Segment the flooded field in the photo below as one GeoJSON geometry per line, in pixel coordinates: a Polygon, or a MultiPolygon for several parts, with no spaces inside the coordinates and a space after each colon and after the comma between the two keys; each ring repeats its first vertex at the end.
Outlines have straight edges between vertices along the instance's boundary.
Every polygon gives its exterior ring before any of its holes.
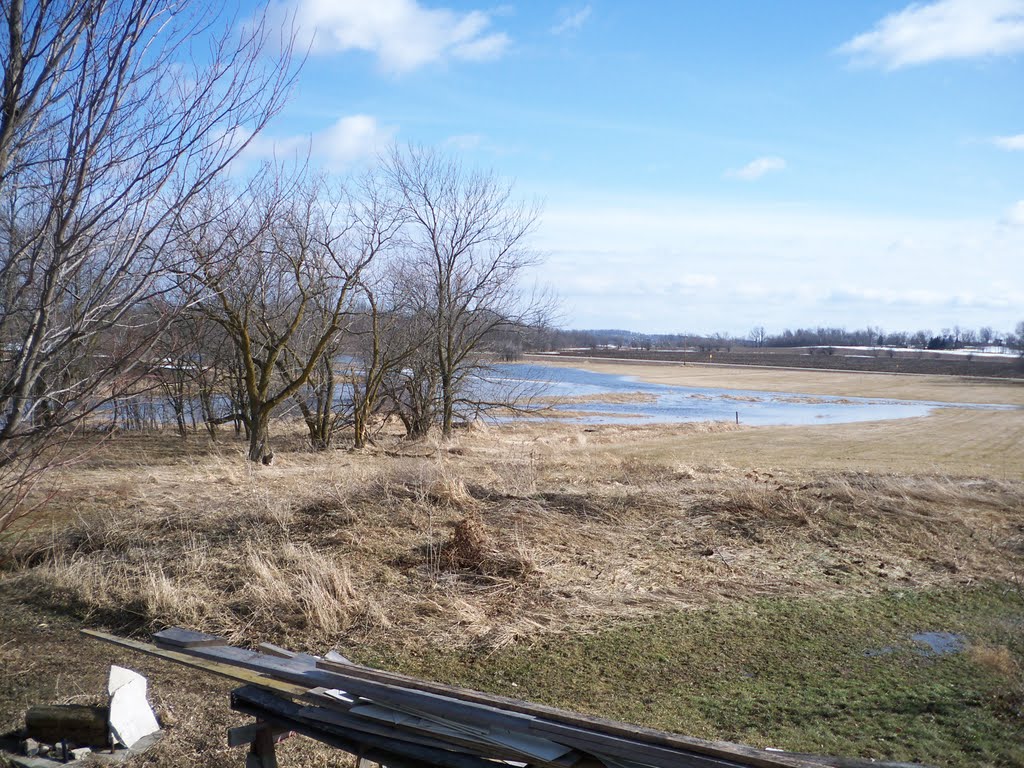
{"type": "Polygon", "coordinates": [[[778,392],[682,386],[641,381],[631,376],[595,372],[577,368],[520,363],[496,366],[489,386],[519,389],[529,388],[534,399],[549,403],[553,410],[564,412],[566,418],[579,423],[617,423],[630,424],[711,421],[737,421],[750,425],[798,425],[863,422],[926,416],[936,408],[951,407],[1009,409],[1013,406],[967,404],[927,401],[832,396],[794,392],[778,392]]]}

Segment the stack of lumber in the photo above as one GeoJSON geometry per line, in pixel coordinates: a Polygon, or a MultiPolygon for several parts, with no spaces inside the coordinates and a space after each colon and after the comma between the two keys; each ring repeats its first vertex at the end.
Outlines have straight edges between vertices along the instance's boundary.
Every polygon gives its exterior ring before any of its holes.
{"type": "Polygon", "coordinates": [[[300,733],[390,768],[490,768],[503,764],[544,768],[705,768],[795,768],[869,765],[866,761],[799,755],[719,742],[709,742],[499,696],[459,688],[357,665],[333,653],[323,658],[263,644],[255,651],[228,645],[222,638],[175,628],[155,634],[155,646],[90,630],[83,631],[93,637],[233,679],[246,684],[232,693],[232,708],[255,716],[262,727],[300,733]]]}

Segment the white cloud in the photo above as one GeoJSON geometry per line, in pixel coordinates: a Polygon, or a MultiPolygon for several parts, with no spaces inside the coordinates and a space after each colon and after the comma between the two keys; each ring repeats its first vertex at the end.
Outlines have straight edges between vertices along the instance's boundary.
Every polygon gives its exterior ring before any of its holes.
{"type": "MultiPolygon", "coordinates": [[[[1013,327],[1024,300],[1024,263],[1018,258],[1024,245],[1024,226],[1001,226],[998,213],[976,218],[902,216],[828,209],[808,204],[740,204],[702,200],[642,198],[610,199],[576,190],[548,200],[538,236],[538,246],[550,256],[538,276],[557,287],[570,312],[566,323],[575,327],[629,327],[643,331],[733,331],[741,334],[758,324],[774,329],[804,325],[879,325],[893,329],[939,328],[952,325],[1013,327]]],[[[1024,225],[1024,199],[1010,211],[1024,225]]]]}
{"type": "Polygon", "coordinates": [[[380,125],[377,119],[368,115],[343,116],[323,130],[312,134],[277,137],[261,134],[254,138],[243,154],[244,159],[253,160],[284,157],[308,152],[314,159],[331,170],[340,171],[362,161],[372,158],[391,143],[397,131],[397,127],[380,125]]]}
{"type": "Polygon", "coordinates": [[[397,74],[409,72],[425,65],[450,59],[479,60],[497,58],[507,49],[510,39],[505,33],[490,31],[491,15],[482,11],[460,12],[444,8],[425,8],[416,0],[375,0],[371,3],[360,0],[298,0],[296,23],[311,36],[311,53],[316,54],[362,50],[376,56],[382,69],[397,74]]]}
{"type": "Polygon", "coordinates": [[[961,59],[1010,54],[1024,50],[1024,0],[940,0],[932,3],[915,3],[882,19],[870,30],[847,41],[837,50],[857,63],[892,70],[946,59],[961,59]]]}
{"type": "Polygon", "coordinates": [[[561,20],[551,30],[551,34],[560,35],[577,31],[583,26],[590,16],[592,12],[592,8],[588,3],[577,11],[563,13],[561,20]]]}
{"type": "Polygon", "coordinates": [[[1015,203],[1006,213],[1002,221],[1003,224],[1011,227],[1024,227],[1024,199],[1015,203]]]}
{"type": "Polygon", "coordinates": [[[771,172],[783,171],[786,167],[786,163],[783,158],[775,156],[766,156],[755,159],[741,168],[728,170],[725,175],[730,178],[736,178],[749,181],[756,180],[771,172]]]}
{"type": "Polygon", "coordinates": [[[395,127],[382,127],[374,117],[366,115],[355,115],[341,118],[324,131],[314,136],[313,144],[314,152],[323,157],[331,167],[343,167],[375,155],[391,142],[396,131],[395,127]]]}
{"type": "Polygon", "coordinates": [[[1024,151],[1024,134],[1020,134],[1009,136],[998,136],[991,139],[992,143],[1003,149],[1011,151],[1024,151]]]}

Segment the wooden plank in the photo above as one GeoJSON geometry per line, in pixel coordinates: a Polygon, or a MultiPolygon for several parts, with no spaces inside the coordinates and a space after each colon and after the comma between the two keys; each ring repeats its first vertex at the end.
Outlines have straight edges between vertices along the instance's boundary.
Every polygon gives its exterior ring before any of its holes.
{"type": "Polygon", "coordinates": [[[249,685],[232,693],[231,708],[275,723],[329,744],[331,737],[358,748],[352,753],[389,766],[395,766],[395,757],[444,768],[494,768],[493,762],[472,755],[441,749],[435,749],[370,734],[356,732],[337,726],[308,720],[300,714],[301,706],[249,685]]]}
{"type": "MultiPolygon", "coordinates": [[[[318,703],[326,702],[336,707],[343,706],[338,700],[327,696],[312,696],[308,686],[294,684],[269,677],[253,670],[185,654],[181,652],[158,648],[152,645],[112,635],[94,630],[81,630],[86,636],[169,661],[173,661],[182,665],[274,691],[293,698],[312,699],[318,703]]],[[[299,673],[291,673],[301,678],[301,670],[311,668],[299,662],[299,673]]],[[[393,761],[386,764],[391,768],[399,768],[393,761]]]]}
{"type": "MultiPolygon", "coordinates": [[[[227,731],[227,738],[228,746],[232,748],[250,744],[255,740],[257,735],[260,730],[266,728],[265,724],[257,722],[241,726],[229,728],[227,731]]],[[[290,731],[279,729],[273,729],[273,735],[276,742],[280,742],[286,739],[290,735],[290,731]]]]}
{"type": "Polygon", "coordinates": [[[393,724],[353,714],[346,714],[324,707],[310,706],[301,708],[300,714],[304,717],[341,726],[354,730],[358,730],[440,748],[456,747],[489,758],[508,760],[558,768],[575,765],[580,755],[572,752],[555,760],[543,760],[507,745],[488,740],[479,740],[468,734],[453,735],[406,723],[393,724]]]}
{"type": "MultiPolygon", "coordinates": [[[[319,688],[342,689],[351,694],[365,697],[377,702],[453,720],[461,720],[471,724],[510,730],[521,730],[528,716],[491,707],[462,701],[434,694],[325,671],[297,659],[284,659],[230,646],[189,648],[184,652],[188,655],[231,666],[237,666],[297,685],[304,685],[309,689],[319,688]]],[[[344,711],[349,708],[344,703],[330,697],[316,696],[316,703],[344,711]]],[[[312,692],[303,698],[311,698],[312,692]]]]}
{"type": "MultiPolygon", "coordinates": [[[[440,749],[451,749],[456,746],[477,748],[475,743],[459,744],[407,729],[401,728],[359,718],[323,707],[308,706],[300,708],[298,714],[304,718],[333,725],[353,731],[359,731],[440,749]]],[[[481,749],[486,751],[486,745],[480,744],[481,749]]],[[[492,757],[498,755],[486,755],[492,757]]]]}
{"type": "Polygon", "coordinates": [[[167,647],[177,649],[188,649],[200,647],[222,646],[227,645],[227,641],[222,637],[202,633],[176,627],[160,631],[153,636],[157,647],[167,647]]]}
{"type": "Polygon", "coordinates": [[[237,682],[255,684],[285,695],[300,697],[308,692],[308,686],[297,685],[260,675],[249,670],[230,665],[192,657],[181,652],[162,649],[150,644],[113,635],[96,630],[82,629],[81,633],[94,639],[165,660],[170,661],[195,669],[227,678],[237,682]]]}
{"type": "Polygon", "coordinates": [[[297,656],[297,653],[268,642],[260,642],[257,647],[261,652],[282,658],[293,658],[297,656]]]}
{"type": "Polygon", "coordinates": [[[547,723],[535,721],[530,727],[531,734],[544,736],[593,755],[599,759],[602,755],[606,755],[659,768],[739,768],[745,764],[736,760],[701,754],[634,741],[626,738],[615,737],[559,723],[547,723]]]}
{"type": "Polygon", "coordinates": [[[725,742],[712,742],[605,719],[535,703],[414,678],[401,674],[372,669],[358,665],[342,664],[323,659],[317,662],[318,667],[340,675],[395,685],[513,712],[584,728],[590,728],[616,736],[672,748],[728,759],[744,758],[745,764],[759,768],[804,768],[813,764],[809,761],[786,755],[777,755],[747,746],[725,742]]]}
{"type": "Polygon", "coordinates": [[[271,643],[265,642],[257,644],[257,649],[263,653],[281,658],[302,660],[311,666],[315,666],[320,657],[306,653],[294,652],[271,643]]]}
{"type": "MultiPolygon", "coordinates": [[[[662,768],[686,768],[700,763],[682,761],[688,754],[712,758],[720,762],[707,765],[731,764],[772,768],[802,768],[810,763],[743,747],[721,746],[613,722],[520,701],[399,676],[405,682],[416,684],[416,688],[401,687],[394,682],[382,682],[362,674],[353,674],[351,666],[319,660],[314,668],[299,659],[283,659],[229,646],[188,648],[187,654],[215,661],[242,666],[261,673],[312,687],[336,688],[383,703],[425,714],[485,727],[522,732],[528,720],[536,718],[530,711],[558,714],[571,722],[580,720],[582,728],[614,726],[620,735],[607,735],[603,743],[609,747],[608,754],[616,754],[622,747],[623,737],[641,745],[649,734],[669,743],[658,745],[667,749],[645,751],[665,762],[655,763],[662,768]],[[425,688],[458,691],[466,698],[460,699],[429,691],[425,688]],[[497,706],[484,703],[492,700],[497,706]]],[[[324,695],[316,703],[336,709],[345,705],[324,695]]],[[[601,747],[603,733],[592,734],[597,743],[591,742],[590,753],[601,747]]],[[[394,678],[393,673],[386,673],[385,677],[394,678]]]]}
{"type": "MultiPolygon", "coordinates": [[[[576,731],[561,730],[562,737],[588,746],[583,751],[600,753],[603,746],[609,755],[624,748],[623,740],[639,745],[660,746],[679,757],[694,755],[709,757],[737,765],[765,768],[801,768],[821,765],[820,761],[775,754],[739,745],[698,740],[498,696],[467,690],[356,666],[320,660],[313,664],[302,658],[277,658],[230,646],[197,646],[177,651],[165,650],[91,631],[84,631],[91,636],[212,672],[341,711],[346,711],[350,706],[332,697],[312,693],[309,689],[318,687],[343,689],[352,694],[399,708],[481,727],[521,732],[538,719],[554,725],[576,727],[576,731]]],[[[662,759],[675,760],[664,751],[644,750],[662,759]]]]}
{"type": "Polygon", "coordinates": [[[252,742],[246,760],[246,768],[278,768],[278,763],[276,757],[275,743],[272,726],[268,723],[261,723],[263,727],[258,730],[255,738],[252,742]]]}

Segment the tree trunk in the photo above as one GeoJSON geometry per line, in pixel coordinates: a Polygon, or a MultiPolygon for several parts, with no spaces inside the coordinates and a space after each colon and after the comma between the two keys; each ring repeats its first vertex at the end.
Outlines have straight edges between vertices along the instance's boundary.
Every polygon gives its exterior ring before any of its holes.
{"type": "Polygon", "coordinates": [[[454,394],[452,390],[452,379],[447,373],[443,373],[441,378],[442,398],[442,434],[445,439],[450,438],[453,430],[454,404],[454,394]]]}
{"type": "Polygon", "coordinates": [[[366,443],[367,421],[363,405],[359,404],[354,410],[353,419],[354,441],[354,448],[361,449],[365,447],[366,443]]]}
{"type": "Polygon", "coordinates": [[[266,413],[256,412],[246,420],[246,426],[249,437],[249,447],[248,460],[257,463],[261,462],[270,454],[269,445],[269,419],[266,413]]]}

